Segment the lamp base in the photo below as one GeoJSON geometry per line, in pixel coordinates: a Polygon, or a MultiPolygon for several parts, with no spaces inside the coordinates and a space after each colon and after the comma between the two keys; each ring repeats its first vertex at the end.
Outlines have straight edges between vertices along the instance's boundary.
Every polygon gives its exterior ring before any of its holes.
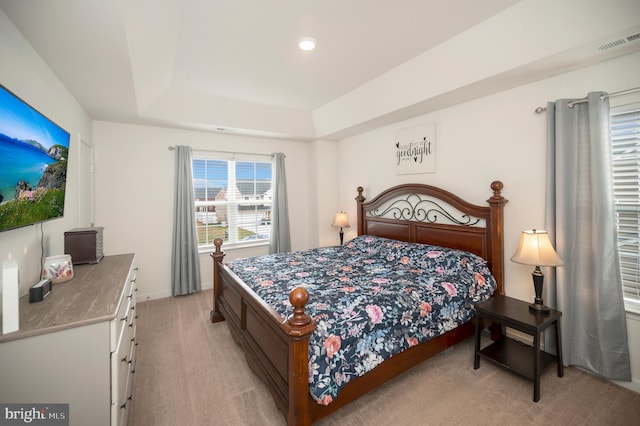
{"type": "Polygon", "coordinates": [[[548,306],[541,304],[537,303],[533,303],[529,305],[529,309],[532,311],[538,312],[541,313],[548,313],[550,312],[550,308],[548,306]]]}
{"type": "Polygon", "coordinates": [[[534,286],[535,292],[535,296],[534,303],[529,305],[529,310],[540,313],[550,313],[550,308],[544,305],[542,295],[544,276],[539,266],[536,266],[532,275],[534,286]]]}

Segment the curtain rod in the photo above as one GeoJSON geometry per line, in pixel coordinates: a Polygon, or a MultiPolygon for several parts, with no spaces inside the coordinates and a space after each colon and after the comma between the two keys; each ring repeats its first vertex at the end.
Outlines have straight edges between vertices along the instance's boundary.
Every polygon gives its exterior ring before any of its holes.
{"type": "MultiPolygon", "coordinates": [[[[635,88],[629,89],[621,91],[603,95],[600,97],[601,101],[607,98],[638,92],[640,91],[640,86],[635,88]]],[[[587,98],[582,98],[571,102],[566,105],[571,109],[574,105],[582,103],[587,102],[587,98]]],[[[535,110],[536,113],[541,113],[546,111],[547,107],[537,107],[535,110]]]]}
{"type": "MultiPolygon", "coordinates": [[[[199,149],[196,151],[202,151],[206,152],[219,153],[229,154],[236,155],[234,154],[247,155],[256,155],[273,156],[274,154],[275,153],[265,154],[256,153],[244,152],[235,151],[213,150],[199,149]]],[[[175,150],[176,146],[170,146],[169,145],[168,150],[172,151],[175,150]]]]}

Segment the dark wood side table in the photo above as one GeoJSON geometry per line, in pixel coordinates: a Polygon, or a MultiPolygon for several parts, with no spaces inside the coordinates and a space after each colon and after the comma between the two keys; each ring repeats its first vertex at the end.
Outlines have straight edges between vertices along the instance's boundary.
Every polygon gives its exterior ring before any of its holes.
{"type": "Polygon", "coordinates": [[[480,357],[487,359],[523,376],[534,382],[533,401],[538,402],[540,398],[540,375],[556,360],[558,378],[564,375],[562,355],[560,320],[562,313],[552,309],[546,313],[537,312],[529,309],[529,303],[505,296],[497,295],[476,306],[476,321],[475,344],[474,369],[478,369],[480,365],[480,357]],[[509,338],[502,332],[499,339],[481,349],[480,345],[481,323],[484,318],[503,327],[509,327],[533,336],[533,346],[509,338]],[[555,328],[555,339],[558,356],[553,355],[540,349],[540,333],[552,326],[555,328]]]}

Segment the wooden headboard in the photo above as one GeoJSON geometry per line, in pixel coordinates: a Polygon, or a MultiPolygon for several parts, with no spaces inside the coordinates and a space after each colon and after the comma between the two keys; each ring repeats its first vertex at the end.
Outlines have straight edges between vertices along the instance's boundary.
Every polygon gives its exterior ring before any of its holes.
{"type": "Polygon", "coordinates": [[[371,235],[411,242],[429,244],[469,251],[486,259],[498,285],[497,294],[504,294],[504,276],[503,209],[508,200],[501,196],[503,182],[495,181],[490,184],[494,194],[487,200],[488,206],[475,205],[443,189],[423,184],[403,184],[385,190],[370,201],[365,201],[362,187],[358,187],[357,206],[358,235],[371,235]]]}

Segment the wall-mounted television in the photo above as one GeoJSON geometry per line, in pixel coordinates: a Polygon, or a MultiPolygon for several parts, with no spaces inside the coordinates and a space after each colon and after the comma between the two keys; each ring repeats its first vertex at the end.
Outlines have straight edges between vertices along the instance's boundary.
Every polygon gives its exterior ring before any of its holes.
{"type": "Polygon", "coordinates": [[[70,134],[25,102],[2,85],[0,85],[0,231],[4,231],[62,217],[64,213],[65,199],[65,191],[69,150],[70,134]]]}

